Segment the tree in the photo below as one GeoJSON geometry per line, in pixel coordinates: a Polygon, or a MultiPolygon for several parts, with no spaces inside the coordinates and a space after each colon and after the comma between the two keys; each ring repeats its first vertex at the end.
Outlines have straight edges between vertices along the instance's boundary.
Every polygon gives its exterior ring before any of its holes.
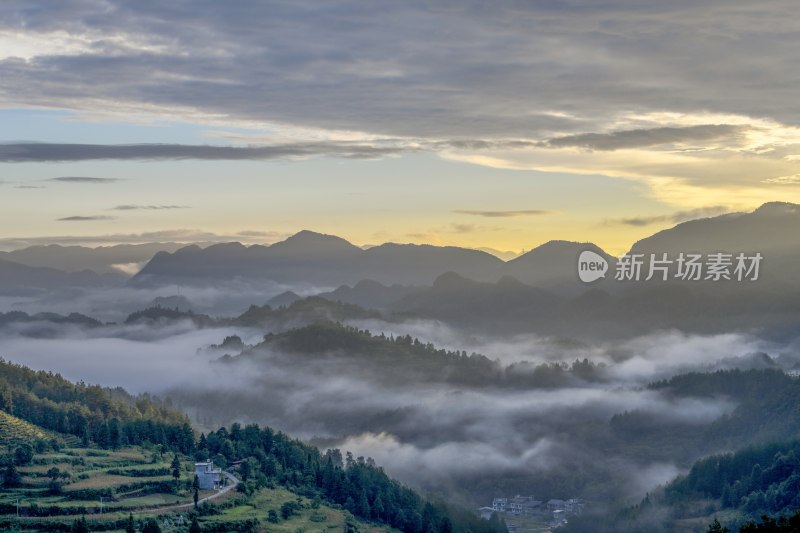
{"type": "Polygon", "coordinates": [[[247,482],[250,476],[252,468],[251,469],[251,464],[249,460],[244,460],[241,464],[239,468],[240,475],[243,481],[247,482]]]}
{"type": "Polygon", "coordinates": [[[89,533],[89,529],[85,517],[81,517],[81,518],[74,521],[70,529],[70,533],[89,533]]]}
{"type": "Polygon", "coordinates": [[[162,531],[156,520],[151,518],[145,524],[142,530],[142,533],[162,533],[162,531]]]}
{"type": "Polygon", "coordinates": [[[13,414],[13,402],[11,389],[4,383],[0,383],[0,409],[10,414],[13,414]]]}
{"type": "Polygon", "coordinates": [[[198,521],[197,516],[193,516],[191,524],[189,529],[189,533],[201,533],[202,531],[198,521]]]}
{"type": "Polygon", "coordinates": [[[268,516],[267,520],[271,523],[276,524],[274,523],[278,523],[279,519],[278,514],[274,509],[270,509],[268,512],[268,516]]]}
{"type": "Polygon", "coordinates": [[[280,512],[281,510],[281,515],[283,519],[287,519],[291,517],[295,512],[295,504],[292,502],[285,502],[281,507],[280,512]]]}
{"type": "Polygon", "coordinates": [[[177,454],[175,454],[171,463],[172,475],[175,480],[176,484],[176,489],[180,478],[181,470],[181,464],[177,454]]]}
{"type": "Polygon", "coordinates": [[[52,495],[56,495],[61,494],[62,490],[61,484],[57,481],[54,479],[48,483],[48,494],[52,495]]]}
{"type": "Polygon", "coordinates": [[[199,481],[199,477],[195,474],[192,486],[193,490],[193,493],[194,507],[196,511],[198,507],[199,495],[199,487],[200,489],[199,481]]]}
{"type": "Polygon", "coordinates": [[[378,519],[378,520],[382,519],[385,512],[385,508],[384,507],[383,502],[380,496],[377,496],[374,501],[372,507],[372,512],[373,518],[378,519]]]}
{"type": "Polygon", "coordinates": [[[30,445],[26,444],[22,444],[16,448],[14,455],[14,460],[17,465],[27,465],[32,461],[33,457],[33,449],[30,445]]]}
{"type": "Polygon", "coordinates": [[[359,515],[369,520],[371,511],[367,497],[365,492],[362,488],[359,498],[358,506],[357,510],[359,515]]]}
{"type": "Polygon", "coordinates": [[[716,518],[708,528],[707,533],[729,533],[730,530],[725,526],[724,528],[716,518]]]}
{"type": "Polygon", "coordinates": [[[125,533],[137,533],[136,530],[134,520],[132,514],[133,513],[130,513],[126,524],[125,533]]]}
{"type": "Polygon", "coordinates": [[[4,479],[3,486],[7,488],[12,488],[20,486],[22,482],[22,478],[15,465],[13,462],[9,462],[4,473],[4,479]]]}

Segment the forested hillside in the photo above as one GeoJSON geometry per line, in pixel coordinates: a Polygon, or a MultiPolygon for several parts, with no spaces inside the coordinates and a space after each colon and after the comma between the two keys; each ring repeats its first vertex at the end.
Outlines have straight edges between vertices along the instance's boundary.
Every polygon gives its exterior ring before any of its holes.
{"type": "MultiPolygon", "coordinates": [[[[120,389],[107,389],[82,383],[74,384],[58,375],[0,361],[0,410],[6,419],[26,430],[19,435],[32,437],[47,436],[35,426],[80,438],[84,447],[118,448],[131,444],[162,445],[161,449],[194,456],[198,461],[212,457],[222,467],[240,462],[239,474],[243,482],[242,491],[249,496],[262,489],[281,486],[296,494],[338,506],[366,521],[384,524],[413,533],[448,532],[499,533],[505,529],[501,521],[483,521],[470,512],[449,507],[443,503],[431,502],[391,478],[371,460],[333,449],[325,452],[267,427],[233,425],[201,436],[197,439],[185,416],[166,407],[147,397],[134,397],[120,389]]],[[[2,460],[14,471],[15,460],[12,454],[2,460]]],[[[18,487],[20,482],[15,473],[11,484],[18,487]]]]}
{"type": "Polygon", "coordinates": [[[88,385],[82,382],[74,384],[57,374],[43,371],[35,371],[19,365],[0,360],[0,409],[37,426],[53,431],[78,437],[86,444],[92,442],[103,448],[116,448],[128,444],[139,444],[146,442],[166,445],[187,453],[194,448],[194,434],[186,416],[157,403],[147,396],[135,397],[119,389],[105,389],[96,385],[88,385]]]}

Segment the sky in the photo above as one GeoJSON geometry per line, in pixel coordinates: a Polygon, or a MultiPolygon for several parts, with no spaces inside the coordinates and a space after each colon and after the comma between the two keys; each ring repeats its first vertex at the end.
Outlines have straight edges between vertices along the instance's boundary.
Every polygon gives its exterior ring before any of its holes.
{"type": "Polygon", "coordinates": [[[685,220],[753,209],[766,201],[800,202],[800,108],[796,105],[800,74],[800,25],[794,0],[683,0],[560,0],[477,2],[423,1],[204,1],[180,2],[85,0],[64,1],[4,0],[0,5],[0,247],[64,242],[103,245],[125,242],[234,240],[271,243],[304,229],[339,235],[360,246],[392,241],[480,247],[519,252],[553,239],[593,242],[619,255],[638,239],[685,220]]]}

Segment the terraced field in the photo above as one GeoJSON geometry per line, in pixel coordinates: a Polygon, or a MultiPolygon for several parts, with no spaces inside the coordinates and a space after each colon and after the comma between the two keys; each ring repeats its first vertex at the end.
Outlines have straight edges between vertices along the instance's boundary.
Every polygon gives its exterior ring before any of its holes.
{"type": "Polygon", "coordinates": [[[45,431],[40,428],[0,410],[0,446],[14,446],[23,443],[29,443],[41,439],[49,439],[54,436],[45,431]]]}
{"type": "MultiPolygon", "coordinates": [[[[78,516],[85,516],[91,529],[123,532],[125,520],[132,514],[139,528],[145,519],[156,518],[164,531],[187,532],[193,505],[190,483],[193,478],[193,460],[182,456],[181,484],[177,489],[169,468],[172,454],[161,455],[151,450],[136,447],[115,451],[75,448],[35,455],[31,464],[18,468],[23,477],[23,487],[0,490],[0,530],[5,531],[17,526],[22,531],[45,531],[68,527],[78,516]],[[61,490],[55,494],[50,490],[52,467],[63,473],[61,490]],[[17,499],[20,504],[20,517],[15,516],[17,499]]],[[[331,533],[345,529],[362,533],[383,533],[387,528],[367,524],[356,519],[346,511],[325,505],[316,504],[283,488],[264,488],[248,496],[233,490],[214,500],[200,519],[203,528],[215,531],[263,530],[293,533],[298,531],[331,533]],[[293,502],[295,512],[289,517],[281,517],[277,524],[268,520],[269,512],[279,515],[286,502],[293,502]]],[[[216,495],[217,491],[200,491],[200,499],[216,495]]]]}
{"type": "Polygon", "coordinates": [[[177,485],[170,471],[171,454],[164,456],[138,448],[128,448],[117,451],[107,451],[77,448],[68,448],[56,453],[36,454],[31,464],[18,468],[23,480],[22,486],[14,489],[4,489],[0,494],[0,507],[6,512],[20,500],[20,515],[24,518],[51,519],[98,513],[102,510],[104,514],[118,513],[120,519],[129,512],[191,502],[192,498],[189,486],[193,477],[193,461],[187,457],[181,457],[182,468],[180,481],[177,485]],[[50,469],[57,469],[57,476],[49,475],[50,469]],[[58,484],[56,488],[53,483],[53,478],[58,484]]]}
{"type": "MultiPolygon", "coordinates": [[[[172,453],[161,454],[151,447],[130,447],[118,450],[75,447],[75,441],[49,432],[0,411],[0,429],[6,462],[19,444],[33,444],[38,440],[71,442],[73,446],[34,455],[29,464],[17,467],[21,480],[21,487],[0,489],[0,531],[66,531],[79,516],[85,516],[91,530],[122,531],[129,516],[133,515],[138,529],[146,519],[156,518],[164,531],[187,532],[194,505],[191,483],[194,477],[193,457],[180,456],[181,476],[176,484],[171,468],[172,453]]],[[[199,492],[199,499],[212,498],[201,506],[200,522],[204,530],[227,531],[333,532],[345,530],[363,533],[379,533],[387,530],[358,520],[345,510],[315,502],[282,488],[262,488],[246,495],[235,490],[199,492]],[[291,516],[283,516],[283,507],[290,502],[293,508],[291,516]]]]}

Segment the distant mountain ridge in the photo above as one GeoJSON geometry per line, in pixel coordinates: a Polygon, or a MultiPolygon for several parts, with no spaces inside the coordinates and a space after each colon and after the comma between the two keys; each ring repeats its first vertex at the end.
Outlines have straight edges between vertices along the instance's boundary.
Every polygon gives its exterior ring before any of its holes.
{"type": "MultiPolygon", "coordinates": [[[[479,250],[447,246],[387,243],[363,249],[339,237],[305,230],[281,242],[268,246],[231,243],[213,245],[203,249],[197,246],[188,246],[172,252],[159,252],[132,280],[132,285],[147,286],[170,283],[203,284],[213,281],[237,279],[268,280],[288,284],[304,282],[324,287],[354,286],[361,281],[369,280],[385,285],[428,286],[443,273],[452,272],[476,281],[495,282],[509,275],[526,284],[573,295],[585,289],[576,274],[577,258],[582,251],[591,250],[604,258],[610,265],[606,278],[592,285],[607,290],[618,290],[613,279],[616,259],[593,243],[553,240],[506,262],[491,254],[479,250]]],[[[676,255],[682,252],[762,253],[769,268],[765,275],[772,281],[797,283],[794,273],[800,263],[800,247],[795,236],[800,234],[800,205],[772,201],[749,213],[735,213],[685,222],[641,240],[633,245],[631,253],[676,255]]]]}
{"type": "MultiPolygon", "coordinates": [[[[306,294],[317,294],[361,305],[383,307],[413,292],[412,287],[428,287],[442,274],[452,272],[471,280],[494,283],[506,276],[559,295],[576,296],[593,287],[614,294],[632,286],[614,280],[617,259],[592,243],[552,240],[508,261],[481,250],[448,246],[388,243],[364,249],[336,236],[304,230],[276,244],[246,246],[237,242],[214,244],[207,246],[158,243],[91,248],[75,246],[37,246],[11,252],[0,252],[0,292],[13,296],[74,287],[99,287],[122,284],[126,277],[123,271],[136,272],[141,264],[146,265],[128,281],[132,287],[157,287],[173,284],[193,286],[205,286],[239,280],[258,284],[269,281],[306,294]],[[606,259],[610,266],[606,277],[587,286],[578,280],[576,269],[579,253],[589,249],[606,259]]],[[[631,252],[644,255],[669,253],[673,259],[681,252],[763,253],[761,282],[800,288],[796,273],[800,264],[800,247],[795,236],[800,234],[800,205],[781,202],[770,202],[749,213],[735,213],[685,222],[642,239],[632,246],[631,252]]]]}
{"type": "Polygon", "coordinates": [[[108,274],[101,275],[89,270],[85,270],[78,272],[67,272],[48,267],[35,267],[11,261],[0,259],[0,295],[26,296],[46,291],[58,290],[79,287],[83,288],[92,287],[99,287],[119,285],[124,278],[108,274]]]}
{"type": "MultiPolygon", "coordinates": [[[[256,245],[247,247],[239,243],[217,244],[204,249],[194,246],[184,247],[172,253],[160,251],[130,282],[135,286],[147,286],[173,283],[202,284],[211,279],[220,280],[246,279],[268,280],[287,284],[305,282],[331,287],[351,286],[354,291],[377,291],[376,286],[358,287],[361,282],[394,286],[392,292],[402,292],[401,286],[428,286],[441,274],[452,271],[470,279],[493,282],[509,274],[527,284],[538,285],[576,286],[578,280],[574,269],[579,253],[588,248],[613,261],[615,259],[594,244],[552,241],[506,263],[494,255],[478,250],[448,246],[387,243],[364,250],[339,237],[307,231],[303,231],[283,241],[270,246],[256,245]]],[[[359,302],[354,294],[345,300],[359,302]]]]}
{"type": "Polygon", "coordinates": [[[100,274],[113,274],[119,276],[125,275],[139,264],[143,264],[150,260],[158,251],[175,252],[186,244],[171,242],[163,243],[123,244],[108,246],[89,247],[73,245],[69,246],[54,244],[33,246],[6,252],[0,252],[0,259],[11,261],[34,267],[47,267],[69,272],[74,272],[90,270],[100,274]]]}
{"type": "Polygon", "coordinates": [[[681,223],[671,228],[660,231],[635,243],[631,249],[631,253],[664,252],[668,253],[725,251],[730,252],[776,252],[787,251],[800,252],[800,242],[797,237],[800,233],[800,205],[783,202],[768,202],[749,213],[731,213],[709,218],[697,219],[681,223]]]}

